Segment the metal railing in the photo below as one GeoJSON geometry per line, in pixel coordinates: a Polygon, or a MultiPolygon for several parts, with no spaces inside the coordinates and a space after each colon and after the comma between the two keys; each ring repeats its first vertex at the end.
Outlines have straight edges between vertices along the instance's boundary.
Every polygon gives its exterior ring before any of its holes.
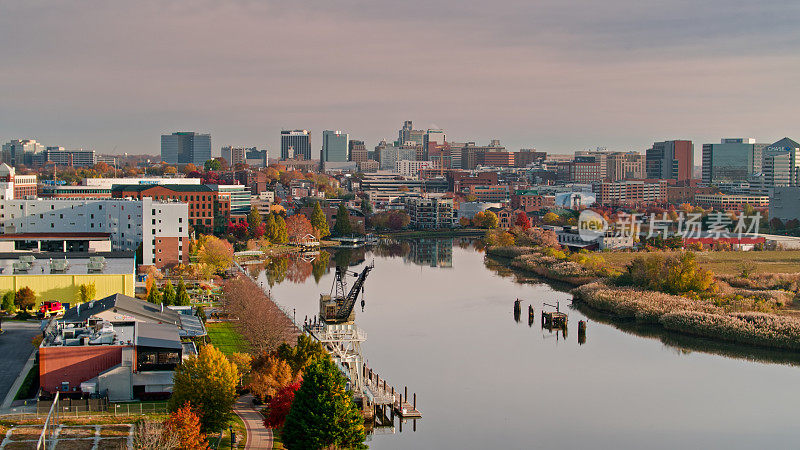
{"type": "Polygon", "coordinates": [[[57,406],[59,397],[59,393],[57,391],[53,402],[44,423],[42,431],[38,440],[36,450],[43,450],[47,448],[47,439],[48,431],[52,429],[53,434],[58,424],[58,410],[57,406]]]}

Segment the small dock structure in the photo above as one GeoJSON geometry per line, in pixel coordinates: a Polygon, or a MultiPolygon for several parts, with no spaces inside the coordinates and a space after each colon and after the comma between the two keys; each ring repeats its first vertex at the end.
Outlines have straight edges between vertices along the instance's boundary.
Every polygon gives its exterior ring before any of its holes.
{"type": "Polygon", "coordinates": [[[568,322],[568,318],[567,314],[560,312],[559,302],[554,305],[544,303],[545,307],[546,306],[556,307],[556,311],[542,311],[542,326],[548,328],[566,328],[568,322]]]}

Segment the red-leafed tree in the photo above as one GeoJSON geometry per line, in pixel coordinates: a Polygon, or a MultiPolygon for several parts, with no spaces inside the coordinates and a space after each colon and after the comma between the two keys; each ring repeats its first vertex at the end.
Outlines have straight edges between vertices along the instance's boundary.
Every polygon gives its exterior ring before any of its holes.
{"type": "Polygon", "coordinates": [[[205,441],[205,436],[201,432],[201,426],[199,417],[191,407],[191,403],[187,403],[169,415],[164,424],[164,429],[166,433],[177,435],[181,449],[192,450],[206,450],[208,446],[205,441]]]}
{"type": "Polygon", "coordinates": [[[292,404],[296,391],[300,388],[302,380],[298,380],[280,389],[272,399],[269,408],[269,413],[264,422],[267,427],[274,428],[281,428],[284,424],[285,420],[291,409],[292,404]]]}
{"type": "Polygon", "coordinates": [[[303,237],[309,234],[314,234],[314,229],[311,223],[305,215],[301,214],[294,214],[286,219],[287,234],[290,241],[292,241],[303,237]]]}
{"type": "Polygon", "coordinates": [[[248,231],[248,227],[247,223],[243,221],[235,223],[229,221],[227,225],[227,232],[234,236],[238,239],[243,239],[247,237],[248,231]]]}
{"type": "Polygon", "coordinates": [[[515,225],[520,227],[524,230],[527,230],[531,228],[531,222],[528,216],[523,212],[519,212],[517,215],[515,222],[515,225]]]}

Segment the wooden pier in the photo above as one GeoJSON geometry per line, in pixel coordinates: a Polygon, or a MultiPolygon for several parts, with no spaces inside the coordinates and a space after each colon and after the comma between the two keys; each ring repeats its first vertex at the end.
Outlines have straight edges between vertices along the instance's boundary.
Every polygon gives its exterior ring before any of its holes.
{"type": "Polygon", "coordinates": [[[412,394],[412,401],[409,402],[407,387],[404,387],[403,392],[390,385],[376,373],[364,365],[364,375],[366,395],[364,401],[374,406],[375,412],[375,417],[385,416],[388,411],[392,416],[396,415],[402,419],[414,419],[421,418],[422,414],[416,407],[416,393],[412,394]]]}

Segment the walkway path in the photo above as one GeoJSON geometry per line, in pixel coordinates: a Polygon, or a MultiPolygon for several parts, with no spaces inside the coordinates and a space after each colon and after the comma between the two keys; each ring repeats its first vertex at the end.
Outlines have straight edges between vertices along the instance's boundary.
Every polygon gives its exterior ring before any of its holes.
{"type": "Polygon", "coordinates": [[[265,426],[263,422],[263,416],[253,406],[253,398],[252,394],[247,394],[238,399],[235,406],[234,411],[244,422],[247,430],[247,440],[245,450],[254,449],[272,449],[272,431],[265,426]]]}

